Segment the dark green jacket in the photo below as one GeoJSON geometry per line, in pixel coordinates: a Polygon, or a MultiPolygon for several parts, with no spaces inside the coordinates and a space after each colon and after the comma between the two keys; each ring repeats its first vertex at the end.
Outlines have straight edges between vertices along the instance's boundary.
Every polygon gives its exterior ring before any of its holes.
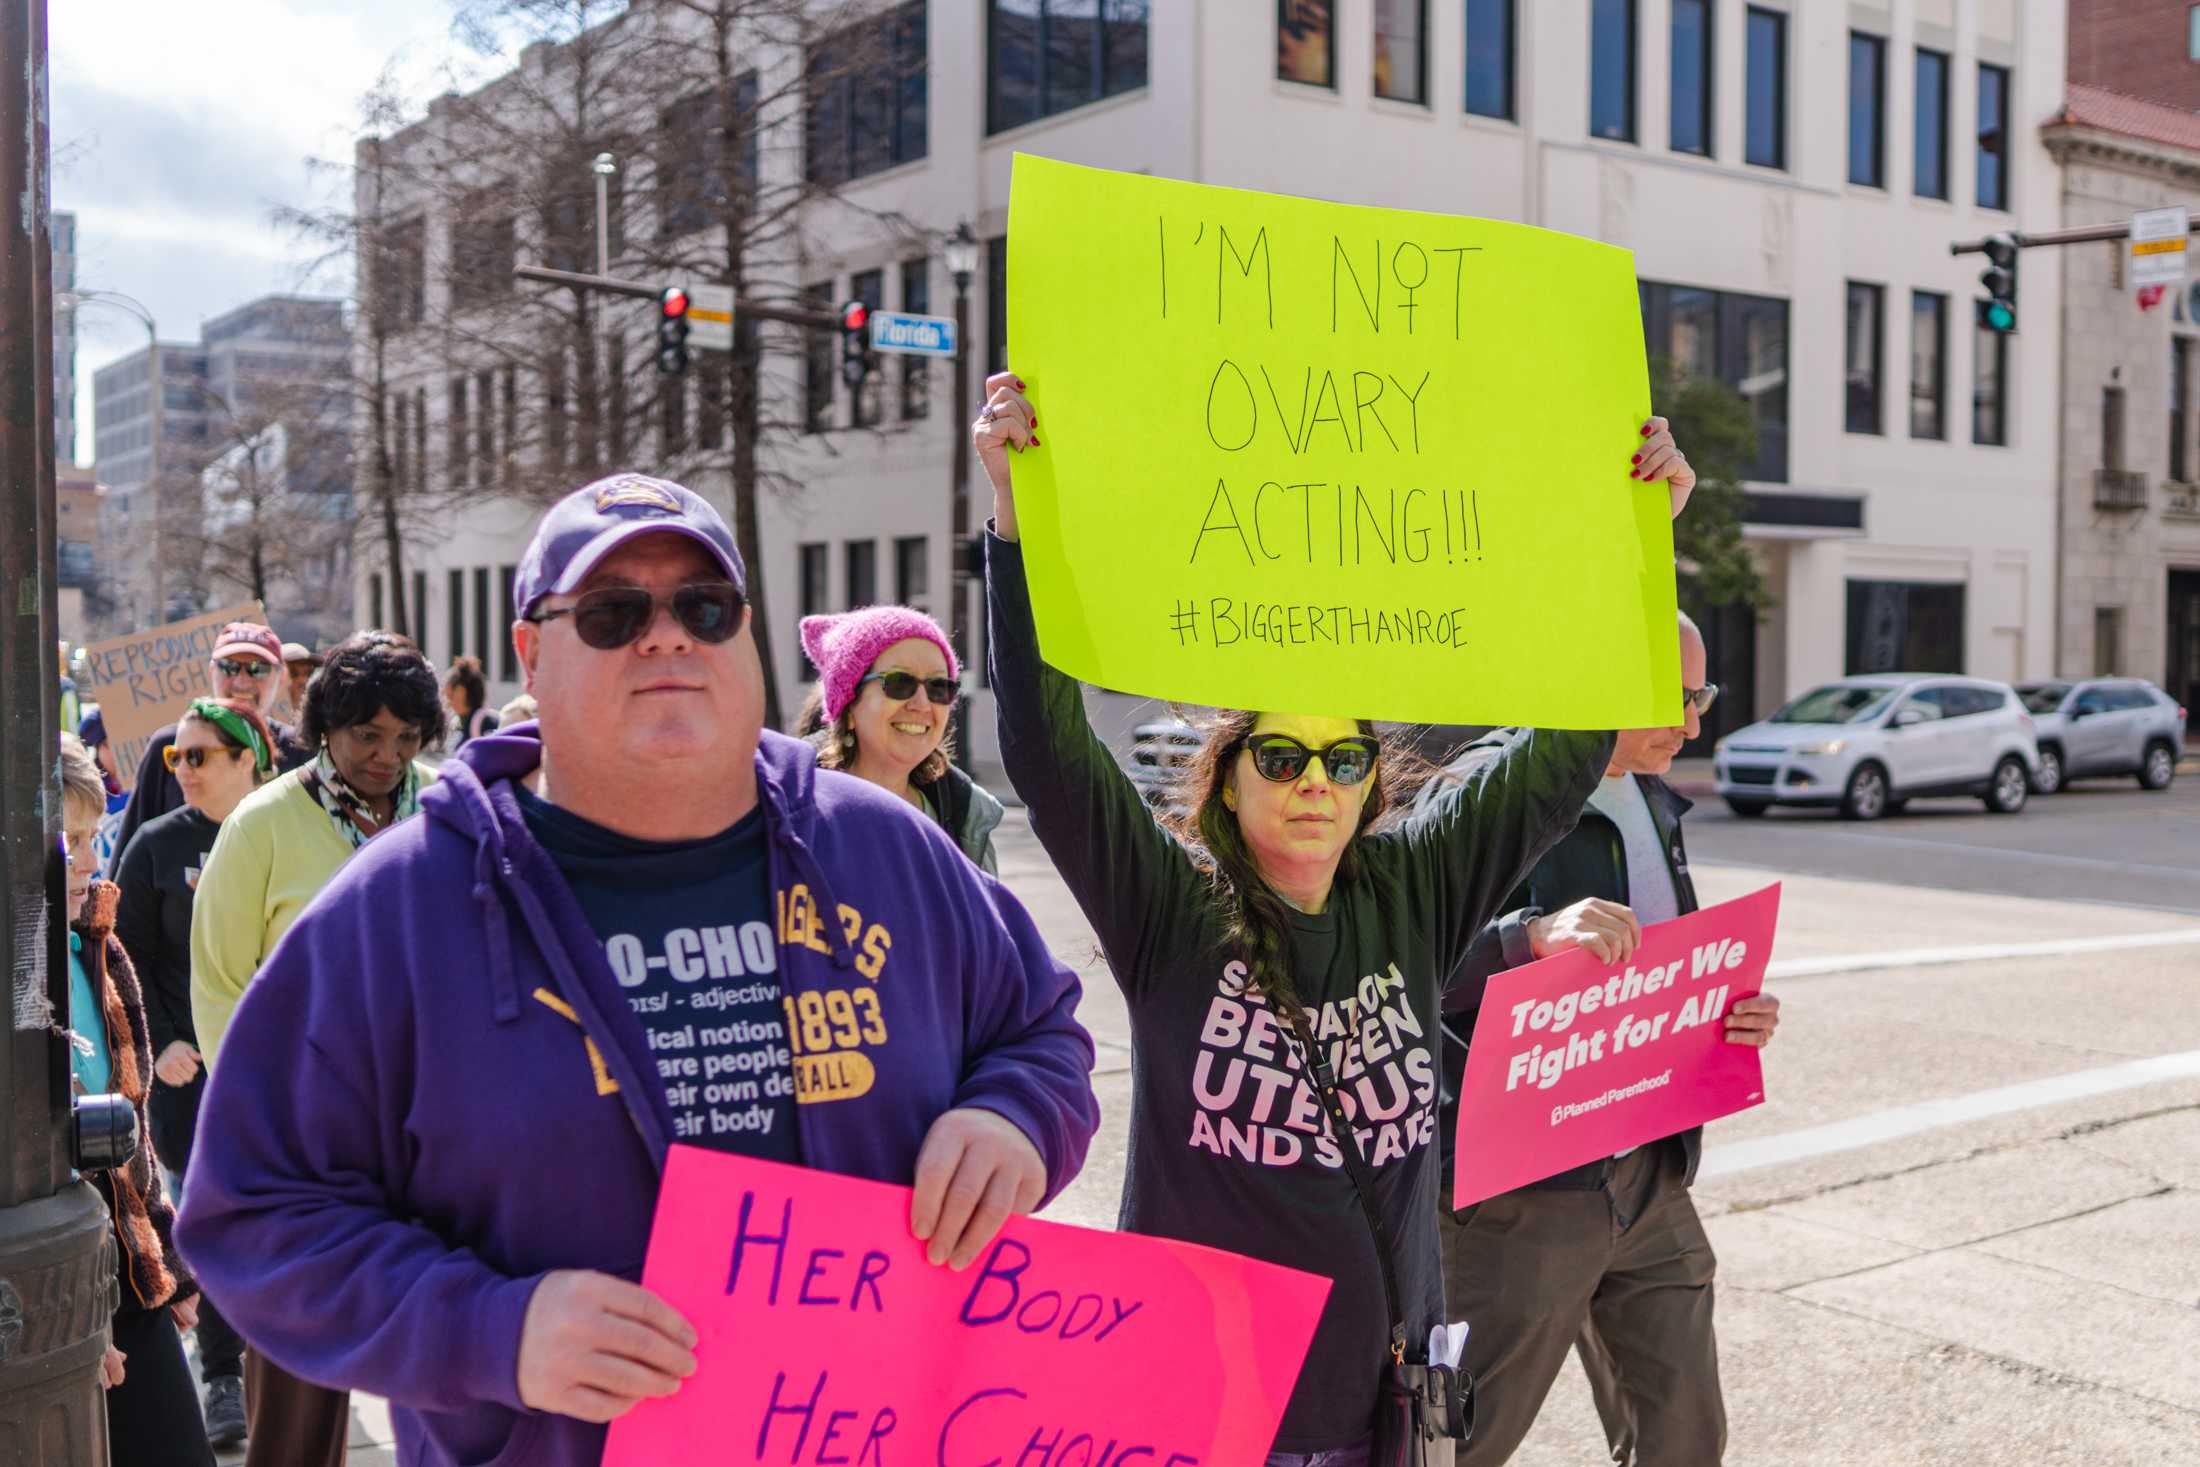
{"type": "MultiPolygon", "coordinates": [[[[1458,1096],[1469,1041],[1490,976],[1534,961],[1525,928],[1528,921],[1592,897],[1631,905],[1624,845],[1618,828],[1593,807],[1585,809],[1573,831],[1546,852],[1504,904],[1504,915],[1479,931],[1445,995],[1441,1134],[1445,1148],[1445,1198],[1451,1195],[1449,1175],[1457,1123],[1458,1096]]],[[[1693,805],[1656,777],[1636,776],[1664,846],[1682,916],[1699,909],[1687,862],[1679,820],[1693,805]]],[[[1532,1189],[1592,1190],[1601,1186],[1613,1163],[1608,1159],[1588,1163],[1530,1185],[1532,1189]]],[[[1464,773],[1506,746],[1508,731],[1473,743],[1445,773],[1464,773]]],[[[1686,1181],[1693,1182],[1702,1151],[1700,1126],[1657,1143],[1681,1147],[1686,1181]]]]}

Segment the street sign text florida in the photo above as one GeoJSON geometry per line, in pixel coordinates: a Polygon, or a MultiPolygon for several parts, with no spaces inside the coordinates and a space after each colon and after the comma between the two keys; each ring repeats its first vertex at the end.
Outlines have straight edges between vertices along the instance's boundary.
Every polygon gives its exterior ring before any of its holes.
{"type": "Polygon", "coordinates": [[[1020,154],[1014,164],[1009,240],[1009,357],[1044,420],[1041,449],[1015,459],[1019,516],[1044,655],[1093,684],[1186,702],[1406,720],[1586,727],[1670,725],[1679,721],[1673,556],[1667,492],[1631,481],[1627,464],[1650,406],[1632,256],[1578,237],[1488,220],[1341,205],[1100,171],[1020,154]]]}

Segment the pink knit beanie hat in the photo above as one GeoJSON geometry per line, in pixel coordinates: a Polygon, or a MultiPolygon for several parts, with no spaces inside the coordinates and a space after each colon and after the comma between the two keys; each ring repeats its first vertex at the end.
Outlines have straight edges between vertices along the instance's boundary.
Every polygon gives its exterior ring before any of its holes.
{"type": "Polygon", "coordinates": [[[819,668],[826,720],[835,720],[855,697],[861,682],[883,650],[905,639],[920,638],[936,644],[946,659],[949,678],[960,680],[959,664],[941,627],[925,613],[903,605],[869,607],[841,614],[806,616],[800,623],[801,642],[811,662],[819,668]]]}

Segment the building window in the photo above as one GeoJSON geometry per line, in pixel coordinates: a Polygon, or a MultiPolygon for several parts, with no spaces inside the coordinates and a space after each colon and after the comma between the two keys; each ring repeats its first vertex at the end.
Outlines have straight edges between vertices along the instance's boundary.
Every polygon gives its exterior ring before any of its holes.
{"type": "Polygon", "coordinates": [[[475,191],[460,199],[451,226],[451,303],[453,310],[463,310],[509,294],[513,286],[517,251],[516,220],[508,205],[511,190],[503,185],[475,191]]]}
{"type": "Polygon", "coordinates": [[[1708,156],[1712,152],[1714,71],[1712,0],[1672,0],[1670,48],[1671,52],[1670,147],[1674,151],[1708,156]]]}
{"type": "MultiPolygon", "coordinates": [[[[901,363],[900,415],[903,420],[921,419],[929,414],[929,357],[912,353],[903,355],[901,363]]],[[[903,262],[900,273],[901,309],[906,313],[920,315],[929,314],[929,260],[920,258],[903,262]]]]}
{"type": "Polygon", "coordinates": [[[1515,0],[1466,0],[1465,75],[1465,108],[1468,113],[1510,120],[1515,116],[1515,0]]]}
{"type": "MultiPolygon", "coordinates": [[[[804,335],[805,387],[805,432],[822,432],[831,427],[837,337],[834,332],[810,329],[804,335]]],[[[831,281],[808,285],[803,292],[805,304],[816,310],[829,311],[833,308],[831,281]]]]}
{"type": "Polygon", "coordinates": [[[656,145],[655,170],[657,234],[661,240],[692,233],[719,221],[730,203],[745,213],[758,185],[758,78],[754,70],[740,74],[734,81],[735,131],[742,152],[733,185],[741,197],[729,201],[723,167],[726,134],[720,120],[715,88],[700,91],[674,104],[660,116],[656,145]]]}
{"type": "Polygon", "coordinates": [[[2101,677],[2120,676],[2122,672],[2124,608],[2118,607],[2096,607],[2094,611],[2094,675],[2101,677]]]}
{"type": "Polygon", "coordinates": [[[1916,290],[1913,294],[1910,388],[1910,436],[1918,439],[1945,440],[1945,375],[1947,295],[1916,290]]]}
{"type": "MultiPolygon", "coordinates": [[[[2121,472],[2126,466],[2126,391],[2121,385],[2111,384],[2103,387],[2101,402],[2102,469],[2121,472]]],[[[2173,472],[2175,443],[2173,438],[2173,472]]]]}
{"type": "Polygon", "coordinates": [[[1978,83],[1977,181],[1977,202],[1980,207],[2001,210],[2009,209],[2007,178],[2009,147],[2008,119],[2009,111],[2009,73],[2007,68],[1981,62],[1978,83]]]}
{"type": "Polygon", "coordinates": [[[2179,484],[2193,481],[2189,435],[2192,341],[2189,337],[2177,336],[2172,338],[2169,384],[2170,388],[2169,413],[2169,479],[2179,484]]]}
{"type": "Polygon", "coordinates": [[[449,487],[455,490],[466,488],[469,477],[470,450],[467,415],[467,378],[458,375],[448,382],[447,467],[449,487]]]}
{"type": "Polygon", "coordinates": [[[464,615],[465,572],[461,569],[447,569],[446,580],[447,599],[446,616],[448,637],[446,647],[447,659],[454,659],[464,653],[465,620],[464,615]]]}
{"type": "Polygon", "coordinates": [[[1978,327],[1974,350],[1973,444],[1989,446],[2006,446],[2008,442],[2007,406],[2007,384],[2008,336],[1985,327],[1978,327]]]}
{"type": "Polygon", "coordinates": [[[606,410],[609,463],[618,464],[627,458],[629,439],[629,376],[623,335],[612,334],[604,340],[604,370],[606,384],[606,410]]]}
{"type": "Polygon", "coordinates": [[[489,603],[490,573],[488,567],[476,567],[473,572],[473,649],[485,669],[495,665],[489,647],[489,603]]]}
{"type": "Polygon", "coordinates": [[[508,682],[518,681],[520,675],[517,654],[512,637],[512,628],[516,613],[515,605],[517,565],[504,565],[499,568],[499,675],[501,680],[508,682]]]}
{"type": "Polygon", "coordinates": [[[1328,88],[1335,86],[1335,21],[1333,0],[1278,0],[1276,74],[1280,80],[1328,88]]]}
{"type": "Polygon", "coordinates": [[[1961,673],[1964,665],[1964,587],[1960,584],[1851,580],[1847,582],[1846,675],[1858,675],[1888,672],[1961,673]]]}
{"type": "Polygon", "coordinates": [[[477,482],[486,489],[493,483],[496,475],[496,381],[494,371],[482,371],[476,375],[474,401],[476,406],[475,447],[477,463],[477,482]]]}
{"type": "Polygon", "coordinates": [[[552,349],[543,368],[544,414],[543,431],[543,459],[546,467],[559,471],[568,465],[568,407],[566,391],[566,364],[563,349],[552,349]]]}
{"type": "Polygon", "coordinates": [[[411,600],[408,608],[410,624],[402,630],[415,637],[424,658],[429,656],[427,631],[428,623],[428,579],[425,571],[415,571],[412,576],[411,600]]]}
{"type": "Polygon", "coordinates": [[[1007,326],[1006,281],[1008,257],[1007,241],[1004,235],[988,241],[986,247],[986,303],[988,340],[986,372],[988,376],[1004,370],[1006,358],[1006,330],[1007,326]]]}
{"type": "Polygon", "coordinates": [[[731,370],[730,357],[722,358],[719,353],[704,352],[695,364],[697,392],[696,446],[703,451],[718,448],[724,445],[727,423],[728,389],[731,370]]]}
{"type": "Polygon", "coordinates": [[[383,244],[376,260],[376,315],[385,332],[394,332],[423,321],[425,314],[425,254],[426,226],[424,218],[416,217],[391,224],[383,236],[383,244]]]}
{"type": "MultiPolygon", "coordinates": [[[[881,365],[865,375],[861,386],[852,391],[852,425],[858,427],[875,427],[882,421],[886,373],[881,365]]],[[[850,298],[859,300],[873,312],[884,310],[884,274],[880,268],[852,274],[849,281],[850,298]]]]}
{"type": "Polygon", "coordinates": [[[831,187],[927,156],[927,18],[924,0],[918,0],[841,30],[811,48],[805,63],[805,169],[808,182],[831,187]]]}
{"type": "MultiPolygon", "coordinates": [[[[822,542],[810,542],[798,546],[799,574],[799,603],[801,616],[822,614],[830,611],[829,572],[830,544],[822,542]]],[[[815,681],[817,670],[804,651],[805,679],[815,681]]]]}
{"type": "Polygon", "coordinates": [[[1880,189],[1885,187],[1885,85],[1886,41],[1882,37],[1851,31],[1849,39],[1848,182],[1880,189]]]}
{"type": "Polygon", "coordinates": [[[1636,137],[1636,0],[1591,0],[1590,135],[1596,138],[1633,143],[1636,137]]]}
{"type": "Polygon", "coordinates": [[[1882,286],[1849,281],[1846,306],[1846,431],[1875,434],[1882,433],[1881,400],[1881,378],[1884,290],[1882,286]]]}
{"type": "Polygon", "coordinates": [[[927,611],[928,577],[928,538],[924,536],[898,537],[894,543],[896,602],[927,611]]]}
{"type": "Polygon", "coordinates": [[[500,462],[504,477],[508,480],[516,461],[519,429],[518,370],[515,364],[504,367],[502,382],[502,458],[500,462]]]}
{"type": "Polygon", "coordinates": [[[1148,0],[990,0],[988,11],[988,133],[997,133],[1147,85],[1148,0]]]}
{"type": "Polygon", "coordinates": [[[1746,92],[1744,156],[1746,163],[1778,169],[1785,169],[1786,75],[1787,15],[1753,6],[1746,13],[1746,92]]]}
{"type": "Polygon", "coordinates": [[[401,392],[396,394],[391,405],[390,436],[392,441],[391,468],[392,486],[399,494],[408,491],[411,485],[410,442],[410,403],[408,395],[401,392]]]}
{"type": "Polygon", "coordinates": [[[860,539],[844,542],[844,592],[846,609],[852,610],[877,604],[876,563],[877,540],[860,539]]]}
{"type": "Polygon", "coordinates": [[[1783,299],[1645,282],[1640,289],[1648,354],[1666,359],[1675,377],[1692,376],[1720,382],[1738,391],[1749,405],[1758,435],[1758,454],[1744,469],[1747,479],[1784,483],[1788,477],[1789,304],[1783,299]]]}
{"type": "Polygon", "coordinates": [[[1943,53],[1921,48],[1915,54],[1915,106],[1916,124],[1913,166],[1913,188],[1916,196],[1946,200],[1949,196],[1948,174],[1949,58],[1943,53]]]}
{"type": "Polygon", "coordinates": [[[368,623],[369,629],[382,629],[385,625],[385,599],[384,578],[382,573],[376,572],[369,577],[369,594],[370,616],[368,623]]]}
{"type": "Polygon", "coordinates": [[[2188,60],[2200,62],[2200,4],[2188,5],[2188,60]]]}
{"type": "Polygon", "coordinates": [[[1426,0],[1375,0],[1373,93],[1380,98],[1425,105],[1427,101],[1426,0]]]}
{"type": "MultiPolygon", "coordinates": [[[[596,202],[593,174],[583,173],[571,178],[561,173],[542,201],[541,208],[546,259],[553,268],[588,273],[596,271],[596,202]]],[[[624,171],[609,174],[606,201],[608,214],[607,249],[615,260],[624,250],[624,199],[625,177],[624,171]]],[[[577,149],[581,156],[592,156],[596,147],[577,149]]]]}

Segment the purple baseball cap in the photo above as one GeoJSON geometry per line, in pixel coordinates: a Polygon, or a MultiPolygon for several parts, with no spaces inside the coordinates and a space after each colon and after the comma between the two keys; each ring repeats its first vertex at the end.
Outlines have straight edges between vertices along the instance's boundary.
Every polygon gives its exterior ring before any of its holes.
{"type": "Polygon", "coordinates": [[[745,571],[732,534],[717,511],[701,497],[675,482],[624,472],[573,490],[546,513],[525,553],[515,581],[515,615],[525,620],[544,596],[572,593],[610,553],[637,536],[662,532],[684,534],[708,550],[731,582],[746,596],[745,571]]]}

